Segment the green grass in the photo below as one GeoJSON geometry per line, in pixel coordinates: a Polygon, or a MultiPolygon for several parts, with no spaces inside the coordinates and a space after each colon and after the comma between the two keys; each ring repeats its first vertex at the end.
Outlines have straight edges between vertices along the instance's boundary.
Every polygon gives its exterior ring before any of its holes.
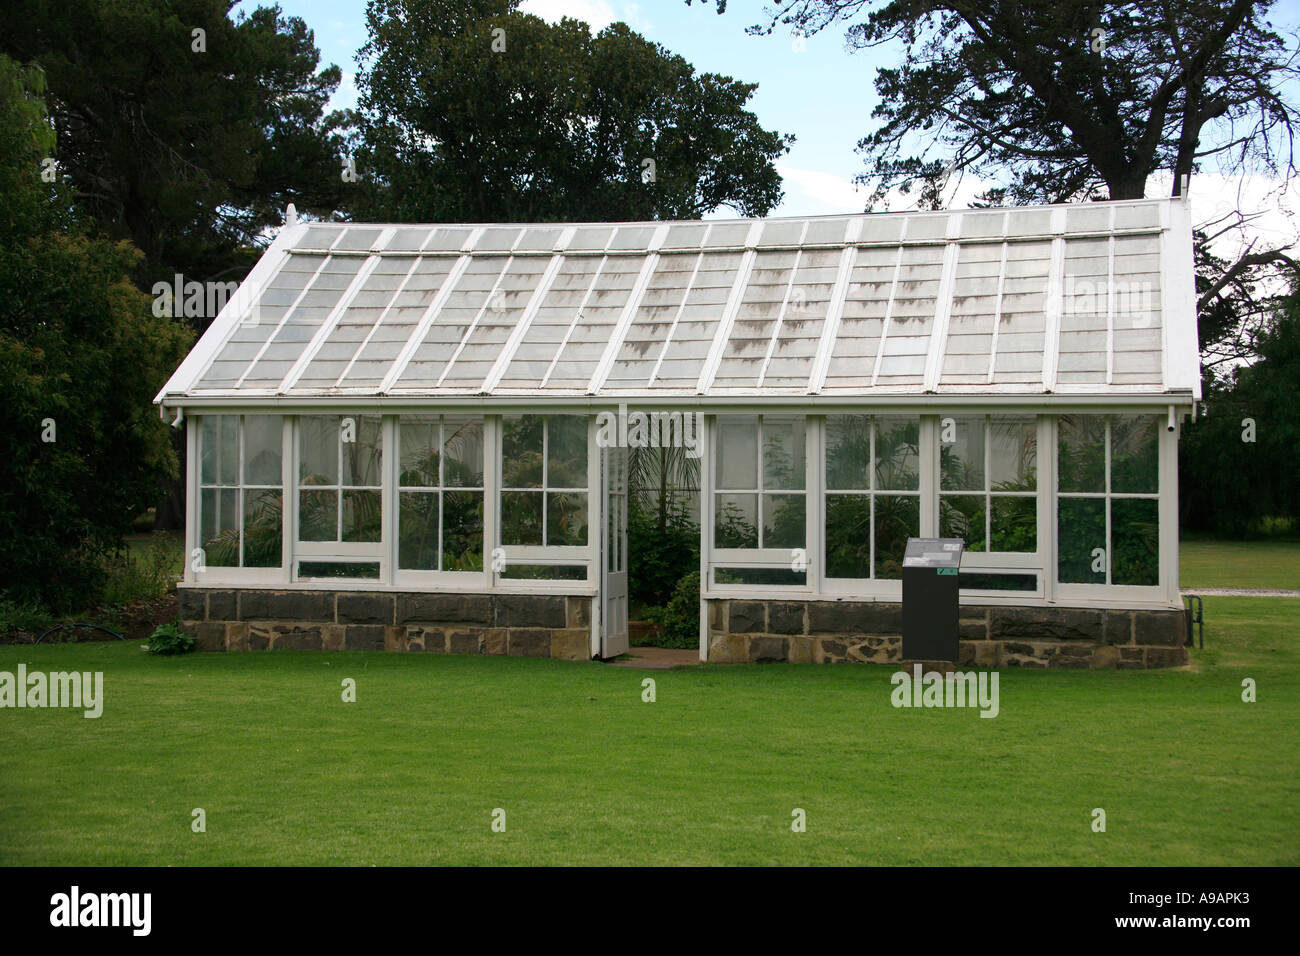
{"type": "Polygon", "coordinates": [[[1190,668],[1152,672],[1003,671],[1000,716],[981,720],[975,710],[893,710],[889,667],[807,665],[715,666],[656,673],[546,660],[384,654],[287,652],[155,658],[124,644],[0,647],[0,670],[103,670],[106,706],[98,721],[69,710],[0,710],[0,864],[108,865],[295,864],[998,864],[1243,865],[1300,863],[1300,777],[1296,759],[1300,710],[1300,601],[1210,598],[1206,644],[1190,668]],[[1244,677],[1258,681],[1258,703],[1240,701],[1244,677]],[[191,809],[207,811],[207,833],[191,833],[191,809]],[[790,832],[794,807],[807,810],[807,833],[790,832]],[[345,676],[357,680],[357,703],[340,701],[345,676]],[[1091,832],[1091,810],[1107,811],[1107,833],[1091,832]],[[657,702],[641,702],[641,681],[657,680],[657,702]],[[491,832],[491,812],[506,809],[507,832],[491,832]]]}
{"type": "Polygon", "coordinates": [[[1238,588],[1271,588],[1300,589],[1300,541],[1225,541],[1196,539],[1182,541],[1180,545],[1180,586],[1184,588],[1211,587],[1238,588]]]}

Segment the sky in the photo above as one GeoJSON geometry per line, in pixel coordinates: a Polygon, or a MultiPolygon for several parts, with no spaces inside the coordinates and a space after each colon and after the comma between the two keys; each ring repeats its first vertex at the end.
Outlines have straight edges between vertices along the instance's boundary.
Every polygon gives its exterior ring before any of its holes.
{"type": "MultiPolygon", "coordinates": [[[[759,85],[748,105],[766,129],[796,135],[794,147],[777,162],[786,197],[772,215],[798,216],[861,212],[867,194],[852,181],[865,168],[855,145],[874,126],[871,113],[877,101],[873,80],[877,66],[901,63],[901,47],[856,51],[846,50],[842,25],[834,25],[808,38],[795,38],[782,26],[768,36],[748,35],[745,27],[764,20],[761,0],[732,0],[721,16],[712,3],[676,0],[525,0],[521,9],[553,22],[566,15],[586,21],[594,32],[618,20],[690,62],[698,71],[717,73],[759,85]]],[[[1295,244],[1300,235],[1300,182],[1288,187],[1257,177],[1241,181],[1203,172],[1194,179],[1190,196],[1196,221],[1209,221],[1234,208],[1263,211],[1246,236],[1226,236],[1224,243],[1240,246],[1256,235],[1273,245],[1295,244]]],[[[277,0],[286,14],[301,17],[314,31],[324,64],[338,64],[345,76],[330,106],[341,109],[355,105],[355,53],[365,40],[364,0],[277,0]]],[[[1275,27],[1286,34],[1300,28],[1300,0],[1280,0],[1270,16],[1275,27]]],[[[964,207],[985,185],[968,177],[956,188],[948,206],[964,207]]],[[[1146,193],[1152,197],[1169,194],[1168,183],[1153,178],[1146,193]]],[[[257,3],[243,2],[234,9],[251,10],[257,3]]],[[[907,201],[892,204],[891,209],[908,209],[907,201]]],[[[722,209],[715,216],[734,217],[733,211],[722,209]]]]}

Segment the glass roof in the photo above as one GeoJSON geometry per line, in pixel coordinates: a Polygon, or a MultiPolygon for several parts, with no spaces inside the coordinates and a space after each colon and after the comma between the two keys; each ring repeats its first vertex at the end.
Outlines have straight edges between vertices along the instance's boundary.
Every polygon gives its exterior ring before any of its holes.
{"type": "Polygon", "coordinates": [[[307,223],[285,228],[158,398],[177,404],[186,396],[471,395],[739,396],[757,394],[866,396],[905,393],[1141,392],[1198,391],[1189,219],[1180,199],[1080,205],[763,220],[575,224],[400,225],[307,223]]]}

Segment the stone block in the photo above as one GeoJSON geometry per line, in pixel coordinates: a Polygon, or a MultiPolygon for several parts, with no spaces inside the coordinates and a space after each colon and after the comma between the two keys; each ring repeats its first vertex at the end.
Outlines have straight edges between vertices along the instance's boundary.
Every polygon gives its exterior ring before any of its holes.
{"type": "Polygon", "coordinates": [[[774,634],[801,635],[806,632],[805,623],[805,604],[801,602],[769,602],[768,607],[768,619],[767,632],[774,634]]]}
{"type": "Polygon", "coordinates": [[[508,656],[525,657],[548,657],[550,652],[550,630],[541,628],[516,628],[507,630],[507,652],[508,656]]]}
{"type": "Polygon", "coordinates": [[[1139,645],[1154,645],[1166,647],[1182,647],[1186,640],[1186,624],[1185,611],[1177,610],[1140,610],[1133,612],[1134,622],[1135,643],[1139,645]]]}
{"type": "Polygon", "coordinates": [[[248,624],[247,639],[247,650],[252,651],[265,651],[271,649],[273,642],[273,625],[268,622],[252,622],[248,624]]]}
{"type": "Polygon", "coordinates": [[[814,656],[814,648],[815,640],[804,635],[796,635],[787,639],[787,659],[789,663],[812,663],[814,656]]]}
{"type": "Polygon", "coordinates": [[[481,633],[477,630],[454,630],[447,633],[447,645],[448,653],[455,654],[476,655],[482,653],[482,642],[481,633]]]}
{"type": "Polygon", "coordinates": [[[809,627],[810,633],[853,634],[900,634],[902,627],[902,605],[890,603],[856,602],[809,602],[808,607],[809,627]]]}
{"type": "Polygon", "coordinates": [[[226,622],[225,627],[226,651],[249,651],[249,624],[241,622],[226,622]]]}
{"type": "Polygon", "coordinates": [[[395,624],[422,623],[489,623],[491,614],[491,598],[486,595],[444,593],[396,594],[395,624]]]}
{"type": "Polygon", "coordinates": [[[550,658],[577,661],[585,661],[591,659],[590,646],[590,632],[588,628],[568,628],[552,630],[550,640],[550,658]]]}
{"type": "Polygon", "coordinates": [[[989,635],[991,639],[1035,641],[1068,641],[1073,640],[1099,642],[1103,639],[1103,611],[1090,609],[1059,608],[998,607],[991,609],[989,635]]]}
{"type": "Polygon", "coordinates": [[[765,620],[765,604],[761,602],[731,600],[729,604],[727,630],[733,634],[763,633],[766,629],[765,620]]]}
{"type": "Polygon", "coordinates": [[[564,628],[566,624],[566,598],[561,595],[506,594],[494,596],[492,600],[493,616],[492,624],[497,627],[514,628],[564,628]]]}
{"type": "Polygon", "coordinates": [[[1106,645],[1115,645],[1132,644],[1133,620],[1132,612],[1123,610],[1105,610],[1104,615],[1103,640],[1106,645]]]}
{"type": "Polygon", "coordinates": [[[206,591],[197,589],[178,587],[178,613],[181,620],[202,621],[207,619],[206,604],[206,591]]]}
{"type": "Polygon", "coordinates": [[[742,663],[748,661],[747,639],[743,636],[724,633],[712,635],[709,646],[708,657],[709,663],[742,663]]]}
{"type": "Polygon", "coordinates": [[[346,626],[337,624],[327,624],[322,626],[322,649],[328,651],[340,651],[345,649],[346,643],[346,626]]]}
{"type": "Polygon", "coordinates": [[[507,631],[503,628],[488,628],[483,631],[483,654],[503,656],[507,654],[507,631]]]}
{"type": "Polygon", "coordinates": [[[565,598],[566,610],[566,628],[589,628],[591,621],[591,608],[592,598],[584,596],[569,596],[565,598]]]}
{"type": "Polygon", "coordinates": [[[787,642],[785,638],[769,636],[750,637],[748,651],[749,660],[754,663],[775,662],[783,662],[788,659],[787,642]]]}
{"type": "Polygon", "coordinates": [[[409,643],[408,628],[403,625],[384,625],[384,646],[386,651],[404,651],[408,649],[409,643]]]}
{"type": "Polygon", "coordinates": [[[193,636],[196,640],[196,649],[202,651],[226,651],[225,630],[225,624],[221,622],[198,622],[193,636]]]}
{"type": "Polygon", "coordinates": [[[277,625],[271,628],[271,650],[321,650],[323,646],[322,626],[277,625]]]}
{"type": "Polygon", "coordinates": [[[239,594],[239,621],[280,620],[284,621],[334,623],[334,593],[322,591],[279,591],[244,589],[239,594]]]}
{"type": "Polygon", "coordinates": [[[219,591],[210,589],[207,593],[208,614],[207,619],[211,621],[238,621],[238,592],[227,590],[219,591]]]}
{"type": "Polygon", "coordinates": [[[345,648],[349,650],[360,650],[381,651],[385,649],[385,627],[381,625],[345,625],[345,648]]]}
{"type": "Polygon", "coordinates": [[[1186,665],[1189,661],[1189,655],[1186,647],[1163,647],[1153,646],[1146,648],[1145,665],[1150,668],[1177,667],[1186,665]]]}
{"type": "Polygon", "coordinates": [[[394,619],[395,596],[391,594],[364,593],[351,593],[339,592],[337,599],[337,623],[346,625],[351,624],[374,624],[393,625],[394,619]]]}

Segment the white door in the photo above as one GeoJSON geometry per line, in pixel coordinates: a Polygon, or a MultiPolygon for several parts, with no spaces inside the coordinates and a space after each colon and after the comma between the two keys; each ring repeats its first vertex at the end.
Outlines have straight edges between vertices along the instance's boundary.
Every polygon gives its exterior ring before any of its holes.
{"type": "Polygon", "coordinates": [[[628,449],[624,447],[601,448],[602,530],[600,601],[601,657],[607,659],[626,652],[629,646],[628,625],[627,526],[627,483],[628,449]]]}

